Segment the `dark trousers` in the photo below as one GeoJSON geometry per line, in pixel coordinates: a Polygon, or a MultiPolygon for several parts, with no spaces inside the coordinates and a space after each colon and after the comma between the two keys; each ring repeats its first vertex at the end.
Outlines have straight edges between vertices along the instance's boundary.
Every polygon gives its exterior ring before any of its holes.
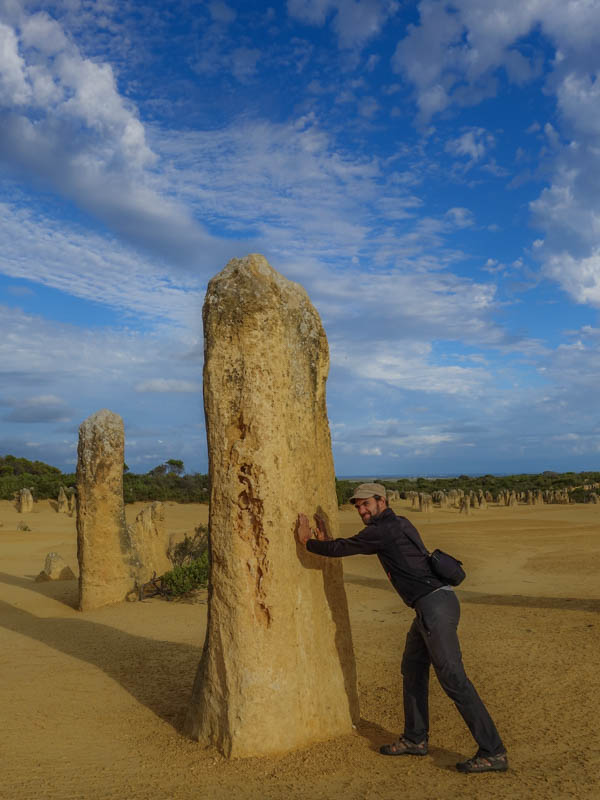
{"type": "Polygon", "coordinates": [[[404,734],[408,740],[418,743],[428,738],[429,723],[428,696],[430,663],[432,664],[442,688],[455,704],[479,747],[478,754],[484,756],[495,755],[504,752],[504,747],[496,728],[486,708],[464,670],[457,631],[460,614],[460,606],[454,591],[438,590],[420,599],[415,605],[416,617],[407,635],[402,664],[405,729],[404,734]]]}

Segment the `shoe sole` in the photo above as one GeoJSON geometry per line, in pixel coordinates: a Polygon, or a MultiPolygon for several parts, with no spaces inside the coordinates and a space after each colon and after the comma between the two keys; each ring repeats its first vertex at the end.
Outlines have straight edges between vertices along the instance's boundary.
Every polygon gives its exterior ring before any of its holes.
{"type": "Polygon", "coordinates": [[[418,752],[407,750],[396,752],[387,751],[380,747],[379,753],[383,755],[390,756],[425,756],[428,754],[427,751],[418,751],[418,752]]]}
{"type": "Polygon", "coordinates": [[[456,769],[463,774],[478,774],[488,772],[505,772],[509,769],[507,764],[497,766],[493,766],[485,767],[477,769],[472,769],[463,767],[459,764],[456,764],[456,769]]]}

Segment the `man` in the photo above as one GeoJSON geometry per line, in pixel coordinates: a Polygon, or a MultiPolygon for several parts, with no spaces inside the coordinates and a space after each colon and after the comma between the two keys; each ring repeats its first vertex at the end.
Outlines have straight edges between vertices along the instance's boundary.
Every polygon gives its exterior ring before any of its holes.
{"type": "Polygon", "coordinates": [[[404,732],[394,743],[380,747],[381,754],[395,756],[408,755],[423,756],[427,754],[429,729],[428,696],[429,669],[432,664],[443,689],[454,702],[478,745],[476,756],[455,765],[461,773],[476,773],[507,770],[508,764],[507,754],[494,724],[485,706],[465,673],[457,633],[460,612],[459,603],[454,591],[433,573],[419,533],[406,518],[398,516],[387,506],[385,487],[374,482],[359,485],[351,499],[366,527],[353,537],[329,540],[323,522],[315,516],[316,531],[311,530],[308,518],[301,513],[298,518],[297,537],[309,552],[328,557],[340,557],[358,554],[376,554],[394,587],[406,604],[415,609],[416,615],[407,635],[402,664],[404,713],[405,721],[404,732]]]}

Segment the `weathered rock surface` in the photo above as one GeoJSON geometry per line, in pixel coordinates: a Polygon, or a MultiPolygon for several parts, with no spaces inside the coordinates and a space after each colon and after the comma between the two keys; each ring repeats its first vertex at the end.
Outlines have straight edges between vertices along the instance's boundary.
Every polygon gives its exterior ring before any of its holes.
{"type": "Polygon", "coordinates": [[[125,519],[123,495],[124,431],[122,417],[105,409],[95,413],[82,423],[79,430],[77,476],[77,536],[79,571],[79,606],[81,610],[89,610],[122,600],[134,586],[138,559],[133,551],[125,519]]]}
{"type": "Polygon", "coordinates": [[[286,751],[351,731],[352,721],[358,718],[355,666],[341,561],[313,556],[297,544],[293,536],[298,512],[322,515],[333,538],[338,534],[336,493],[325,394],[329,360],[327,342],[321,322],[305,291],[275,272],[261,255],[232,260],[209,284],[203,311],[205,343],[204,392],[211,490],[210,525],[212,564],[207,635],[187,718],[187,729],[193,737],[214,745],[227,756],[255,756],[286,751]]]}
{"type": "Polygon", "coordinates": [[[33,498],[31,491],[27,488],[22,488],[19,492],[17,496],[17,508],[20,513],[29,513],[33,511],[33,507],[34,503],[33,498]]]}
{"type": "Polygon", "coordinates": [[[57,501],[57,512],[67,514],[69,513],[69,501],[64,488],[61,484],[59,491],[57,501]]]}
{"type": "Polygon", "coordinates": [[[129,526],[129,532],[132,548],[135,553],[137,562],[134,566],[135,579],[139,587],[149,581],[155,573],[158,577],[173,568],[167,554],[167,540],[163,505],[159,502],[154,502],[140,510],[133,525],[129,526]]]}
{"type": "Polygon", "coordinates": [[[36,578],[36,582],[75,580],[76,577],[72,570],[63,559],[61,555],[55,552],[47,553],[44,568],[36,578]]]}
{"type": "Polygon", "coordinates": [[[429,513],[433,511],[433,505],[432,496],[428,493],[419,493],[418,497],[419,499],[419,511],[429,513]]]}

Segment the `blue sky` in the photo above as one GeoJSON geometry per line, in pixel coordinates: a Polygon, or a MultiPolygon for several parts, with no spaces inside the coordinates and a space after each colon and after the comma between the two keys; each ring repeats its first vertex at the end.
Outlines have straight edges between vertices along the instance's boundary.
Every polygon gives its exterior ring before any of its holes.
{"type": "Polygon", "coordinates": [[[201,309],[207,281],[232,258],[260,251],[281,274],[304,285],[323,320],[332,352],[328,399],[336,471],[340,476],[600,470],[600,417],[596,406],[600,380],[600,48],[600,0],[422,0],[290,0],[278,3],[75,1],[49,3],[0,0],[0,315],[0,451],[74,469],[78,426],[91,413],[106,406],[125,418],[127,464],[143,472],[169,458],[182,458],[190,472],[207,470],[201,389],[202,353],[201,309]]]}

